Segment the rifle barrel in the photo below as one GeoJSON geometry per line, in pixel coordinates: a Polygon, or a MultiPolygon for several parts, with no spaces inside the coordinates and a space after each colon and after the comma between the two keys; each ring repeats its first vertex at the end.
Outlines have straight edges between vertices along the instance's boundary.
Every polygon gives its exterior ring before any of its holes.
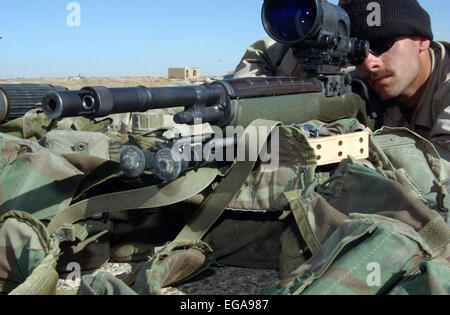
{"type": "Polygon", "coordinates": [[[220,104],[220,100],[226,93],[222,87],[201,85],[202,86],[170,87],[154,87],[150,88],[142,86],[121,88],[91,87],[86,87],[78,91],[66,91],[50,93],[44,97],[42,103],[43,109],[47,116],[52,119],[77,116],[102,117],[112,114],[130,112],[142,112],[153,109],[176,107],[190,107],[199,102],[203,102],[207,105],[220,104]]]}

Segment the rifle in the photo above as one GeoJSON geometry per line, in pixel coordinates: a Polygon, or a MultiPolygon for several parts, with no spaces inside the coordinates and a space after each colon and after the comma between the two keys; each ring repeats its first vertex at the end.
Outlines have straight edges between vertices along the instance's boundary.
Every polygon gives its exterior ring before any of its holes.
{"type": "MultiPolygon", "coordinates": [[[[352,92],[362,82],[352,82],[351,76],[341,71],[343,67],[361,62],[368,55],[369,47],[368,42],[350,37],[350,22],[348,16],[344,10],[323,0],[304,1],[300,7],[297,2],[266,0],[263,5],[262,14],[263,24],[269,35],[277,41],[292,48],[299,62],[304,65],[305,79],[290,77],[263,77],[222,80],[197,86],[177,87],[128,87],[124,88],[86,87],[78,91],[60,91],[50,93],[43,98],[42,104],[45,114],[52,119],[75,116],[101,117],[116,113],[133,112],[142,112],[154,109],[177,107],[185,107],[184,111],[174,115],[174,121],[179,124],[207,123],[223,128],[227,126],[239,126],[246,127],[257,118],[279,121],[285,124],[296,124],[315,119],[330,121],[346,117],[355,117],[363,124],[373,128],[375,115],[361,95],[352,92]]],[[[123,152],[121,158],[122,170],[131,177],[139,176],[145,169],[153,169],[159,178],[166,182],[176,179],[180,174],[189,168],[189,164],[169,157],[168,151],[175,146],[176,141],[169,140],[160,145],[146,150],[132,148],[123,152]]],[[[190,139],[179,138],[182,144],[176,148],[189,156],[194,154],[190,139]]],[[[222,142],[209,138],[207,143],[212,148],[218,145],[233,145],[232,138],[222,142]]],[[[357,88],[358,92],[366,89],[357,88]]]]}

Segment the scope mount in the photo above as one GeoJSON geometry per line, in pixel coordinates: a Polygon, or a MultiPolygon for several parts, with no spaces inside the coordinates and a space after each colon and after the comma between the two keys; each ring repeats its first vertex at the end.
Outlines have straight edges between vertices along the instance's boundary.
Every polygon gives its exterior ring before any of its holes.
{"type": "Polygon", "coordinates": [[[351,92],[351,75],[342,73],[344,63],[340,60],[333,59],[327,52],[316,48],[307,48],[291,47],[298,63],[302,65],[302,69],[306,76],[318,79],[322,84],[323,93],[328,97],[338,96],[346,93],[351,92]]]}

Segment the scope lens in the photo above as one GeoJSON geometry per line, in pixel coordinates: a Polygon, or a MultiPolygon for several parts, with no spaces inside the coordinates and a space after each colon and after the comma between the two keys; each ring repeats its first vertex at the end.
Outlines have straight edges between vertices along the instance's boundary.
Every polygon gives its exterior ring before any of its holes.
{"type": "Polygon", "coordinates": [[[277,1],[269,1],[269,3],[266,7],[264,17],[274,34],[269,34],[270,36],[275,37],[274,39],[281,42],[293,42],[302,40],[309,34],[315,23],[317,15],[317,11],[316,2],[312,0],[279,0],[277,1]]]}

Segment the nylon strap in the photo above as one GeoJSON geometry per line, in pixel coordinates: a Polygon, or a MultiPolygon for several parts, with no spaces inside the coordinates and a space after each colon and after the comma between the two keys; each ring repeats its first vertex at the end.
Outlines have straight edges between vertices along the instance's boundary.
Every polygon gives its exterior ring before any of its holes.
{"type": "Polygon", "coordinates": [[[418,233],[426,242],[430,247],[433,254],[436,255],[450,242],[450,228],[441,216],[437,216],[434,218],[421,229],[418,233]]]}
{"type": "MultiPolygon", "coordinates": [[[[239,161],[235,160],[229,171],[213,192],[208,196],[196,211],[182,230],[174,240],[201,240],[206,233],[221,215],[229,203],[236,195],[248,177],[256,163],[256,157],[254,161],[239,161]]],[[[238,148],[245,146],[246,157],[248,157],[249,147],[250,142],[246,140],[248,135],[250,139],[258,139],[257,153],[260,153],[269,136],[273,131],[275,127],[281,124],[280,122],[258,119],[252,122],[245,130],[238,142],[238,148]],[[268,131],[265,138],[259,136],[260,127],[266,127],[268,131]]]]}
{"type": "Polygon", "coordinates": [[[209,186],[214,180],[218,173],[218,169],[208,168],[202,168],[187,172],[185,175],[168,184],[156,185],[132,190],[106,194],[93,197],[82,201],[70,206],[57,214],[52,218],[47,228],[50,234],[58,231],[65,224],[71,224],[79,220],[101,213],[108,213],[120,211],[161,207],[177,203],[185,200],[199,193],[209,186]]]}

